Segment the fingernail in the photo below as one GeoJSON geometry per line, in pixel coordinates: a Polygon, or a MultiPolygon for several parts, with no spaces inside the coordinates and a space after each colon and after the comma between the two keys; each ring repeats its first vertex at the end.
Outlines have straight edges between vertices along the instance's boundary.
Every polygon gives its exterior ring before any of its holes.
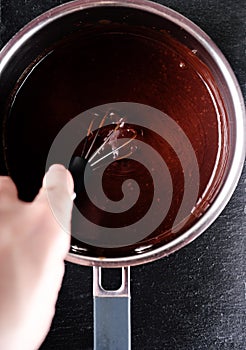
{"type": "Polygon", "coordinates": [[[46,188],[47,180],[47,172],[44,176],[42,183],[42,187],[45,188],[46,188]]]}
{"type": "Polygon", "coordinates": [[[45,189],[47,187],[46,184],[47,186],[47,181],[48,173],[50,173],[61,170],[63,171],[66,170],[64,166],[60,164],[53,164],[55,165],[51,165],[48,170],[44,176],[42,185],[45,189]]]}
{"type": "Polygon", "coordinates": [[[74,194],[74,183],[73,178],[70,172],[66,169],[67,175],[67,179],[68,187],[71,194],[72,192],[72,197],[74,194]]]}
{"type": "Polygon", "coordinates": [[[63,165],[59,164],[55,164],[51,166],[50,165],[49,171],[63,170],[67,170],[66,169],[63,165]]]}
{"type": "Polygon", "coordinates": [[[71,197],[73,201],[75,200],[77,196],[75,192],[74,191],[71,197]]]}

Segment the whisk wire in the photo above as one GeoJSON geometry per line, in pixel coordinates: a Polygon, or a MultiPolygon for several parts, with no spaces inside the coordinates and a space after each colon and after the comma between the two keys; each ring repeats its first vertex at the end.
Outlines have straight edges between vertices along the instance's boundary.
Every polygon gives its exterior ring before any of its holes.
{"type": "MultiPolygon", "coordinates": [[[[108,113],[106,113],[102,119],[100,123],[99,127],[95,136],[89,148],[88,152],[87,152],[85,157],[83,158],[87,159],[95,143],[101,128],[102,128],[104,124],[107,117],[108,117],[108,113]]],[[[88,133],[90,129],[90,133],[93,125],[93,124],[94,123],[91,123],[89,128],[88,131],[88,133]]],[[[88,138],[89,134],[88,136],[87,134],[87,140],[88,138]]]]}
{"type": "Polygon", "coordinates": [[[110,139],[112,134],[117,131],[120,128],[121,122],[120,120],[119,124],[118,122],[116,128],[109,133],[107,138],[105,140],[103,144],[95,151],[91,157],[88,162],[91,163],[91,162],[96,156],[104,147],[110,139]]]}
{"type": "Polygon", "coordinates": [[[94,162],[94,163],[91,164],[92,167],[99,163],[99,162],[103,160],[109,156],[113,154],[126,146],[132,142],[136,137],[136,135],[133,136],[133,137],[122,145],[115,149],[110,152],[94,162]]]}

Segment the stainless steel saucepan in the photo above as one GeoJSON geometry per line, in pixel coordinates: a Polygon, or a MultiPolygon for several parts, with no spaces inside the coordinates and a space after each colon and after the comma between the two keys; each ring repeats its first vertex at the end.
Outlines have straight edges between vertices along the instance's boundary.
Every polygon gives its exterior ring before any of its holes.
{"type": "MultiPolygon", "coordinates": [[[[147,27],[157,31],[168,31],[169,35],[189,49],[195,48],[201,61],[209,68],[218,87],[228,119],[227,142],[226,146],[227,158],[221,170],[221,179],[217,193],[207,209],[199,219],[180,235],[158,246],[154,245],[145,251],[140,249],[133,254],[116,257],[96,257],[71,250],[66,260],[74,263],[93,267],[94,275],[93,293],[94,297],[94,348],[98,350],[131,349],[130,304],[130,266],[147,263],[159,259],[172,253],[191,242],[209,227],[219,215],[228,202],[238,182],[245,157],[245,117],[244,104],[238,83],[228,63],[222,53],[213,42],[202,30],[189,20],[178,13],[170,9],[156,3],[143,0],[104,0],[100,1],[88,0],[77,0],[57,7],[43,14],[28,24],[10,40],[0,53],[0,80],[1,90],[0,115],[5,115],[14,88],[18,80],[25,70],[49,47],[67,35],[81,29],[88,17],[91,23],[99,23],[107,25],[108,21],[133,25],[136,21],[139,27],[147,27]],[[119,290],[111,291],[105,290],[102,285],[102,272],[103,268],[122,268],[122,285],[119,290]]],[[[2,146],[1,155],[1,168],[5,169],[4,151],[2,146]]],[[[4,121],[1,120],[1,132],[4,132],[4,121]]]]}

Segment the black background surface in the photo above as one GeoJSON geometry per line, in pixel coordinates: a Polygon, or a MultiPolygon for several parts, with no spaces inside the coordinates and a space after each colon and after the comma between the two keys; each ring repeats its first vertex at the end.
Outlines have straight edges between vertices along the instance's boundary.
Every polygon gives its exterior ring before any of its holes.
{"type": "MultiPolygon", "coordinates": [[[[246,303],[245,248],[246,218],[246,166],[236,191],[223,213],[211,227],[193,243],[167,258],[143,266],[132,268],[131,284],[132,292],[132,350],[153,349],[167,350],[230,349],[242,350],[246,349],[246,303]]],[[[56,315],[50,333],[41,348],[43,350],[62,350],[93,349],[92,288],[92,269],[67,263],[63,286],[58,299],[56,315]]],[[[245,78],[246,74],[246,6],[244,0],[226,0],[222,1],[202,0],[170,1],[158,1],[176,10],[192,20],[208,33],[226,56],[236,74],[245,98],[246,92],[245,78]]],[[[0,0],[1,10],[0,45],[5,44],[15,32],[30,20],[48,9],[67,1],[49,0],[0,0]]]]}

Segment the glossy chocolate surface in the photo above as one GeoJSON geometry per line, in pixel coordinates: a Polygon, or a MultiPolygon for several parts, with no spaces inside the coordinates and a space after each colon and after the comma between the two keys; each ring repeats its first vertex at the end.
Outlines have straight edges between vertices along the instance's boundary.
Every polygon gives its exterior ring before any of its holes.
{"type": "MultiPolygon", "coordinates": [[[[186,164],[182,164],[176,152],[167,141],[151,130],[146,129],[133,124],[126,124],[118,137],[129,129],[136,134],[136,138],[148,144],[159,153],[166,163],[171,175],[173,186],[172,203],[162,223],[142,241],[129,246],[112,249],[92,246],[73,238],[71,251],[79,254],[100,257],[117,257],[141,253],[167,242],[182,233],[196,221],[208,207],[218,191],[223,171],[223,163],[226,157],[224,144],[226,139],[226,118],[222,100],[210,71],[198,58],[199,52],[187,48],[171,38],[167,32],[159,32],[145,28],[120,25],[102,22],[96,26],[72,35],[46,52],[41,60],[35,64],[29,72],[24,74],[20,82],[7,118],[5,133],[5,154],[8,170],[17,185],[21,199],[31,201],[37,193],[41,185],[47,157],[51,144],[62,127],[78,114],[96,106],[118,102],[132,102],[151,106],[171,117],[185,133],[191,143],[197,159],[200,177],[199,184],[199,192],[196,203],[190,208],[190,213],[186,223],[178,232],[173,232],[172,227],[183,199],[184,189],[184,168],[189,168],[189,158],[186,164]]],[[[140,219],[148,210],[153,199],[154,186],[150,171],[137,162],[126,158],[113,162],[105,171],[102,184],[106,194],[112,200],[120,200],[122,195],[121,186],[126,179],[133,179],[140,185],[140,195],[134,207],[124,213],[106,215],[82,195],[78,195],[76,205],[83,214],[97,224],[111,227],[126,226],[140,219]]],[[[103,127],[95,146],[99,147],[114,126],[103,127]]],[[[73,231],[84,231],[73,221],[73,231]]],[[[81,139],[81,144],[74,154],[80,153],[85,141],[81,139]]],[[[97,134],[95,130],[90,136],[89,144],[97,134]]],[[[145,114],[142,119],[150,119],[151,115],[145,114]]],[[[190,168],[191,182],[193,169],[190,168]]],[[[147,159],[152,154],[144,154],[147,159]]],[[[165,177],[162,186],[166,186],[165,177]]],[[[153,170],[158,165],[153,163],[153,170]]]]}

